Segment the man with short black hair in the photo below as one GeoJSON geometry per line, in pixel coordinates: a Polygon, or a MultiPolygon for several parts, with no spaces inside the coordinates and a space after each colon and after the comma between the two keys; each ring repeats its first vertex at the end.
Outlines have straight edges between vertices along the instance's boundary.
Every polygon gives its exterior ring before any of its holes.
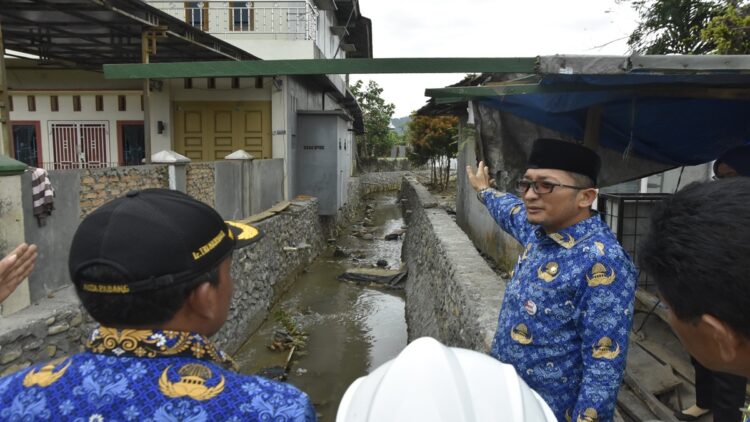
{"type": "Polygon", "coordinates": [[[234,287],[230,271],[233,250],[244,247],[260,238],[260,232],[254,227],[238,222],[224,222],[212,208],[179,192],[162,189],[149,189],[131,192],[100,207],[85,218],[78,227],[71,246],[69,261],[70,275],[83,306],[101,324],[88,339],[85,352],[29,368],[0,379],[0,420],[143,421],[181,420],[200,421],[256,421],[263,420],[314,421],[316,417],[308,397],[292,386],[258,377],[237,374],[234,361],[207,338],[218,332],[226,320],[234,287]]]}
{"type": "MultiPolygon", "coordinates": [[[[742,420],[740,408],[745,402],[745,389],[750,370],[750,295],[748,279],[750,270],[750,177],[731,177],[727,173],[750,168],[732,159],[738,156],[736,151],[721,158],[714,167],[718,181],[714,182],[689,185],[664,202],[652,215],[651,227],[639,250],[640,267],[654,278],[663,299],[670,307],[671,325],[693,358],[696,374],[696,404],[675,414],[679,420],[694,420],[711,410],[715,422],[736,422],[742,420]]],[[[745,155],[750,151],[746,146],[745,155]]]]}
{"type": "Polygon", "coordinates": [[[634,265],[609,229],[591,207],[597,196],[595,186],[600,166],[599,157],[592,151],[580,145],[553,139],[538,139],[533,146],[524,177],[515,186],[522,198],[490,188],[489,171],[481,161],[476,172],[467,167],[469,181],[488,210],[501,227],[524,246],[525,251],[516,265],[504,296],[491,355],[499,360],[513,365],[524,380],[546,400],[560,421],[612,421],[617,394],[623,374],[631,325],[636,276],[634,265]]]}

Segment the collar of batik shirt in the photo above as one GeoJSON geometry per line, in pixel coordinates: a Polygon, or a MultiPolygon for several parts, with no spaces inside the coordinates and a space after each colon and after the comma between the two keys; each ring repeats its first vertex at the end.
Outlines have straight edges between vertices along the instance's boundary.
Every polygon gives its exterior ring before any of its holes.
{"type": "Polygon", "coordinates": [[[228,369],[237,370],[237,365],[231,357],[216,347],[207,337],[196,333],[165,330],[121,329],[100,326],[93,331],[86,344],[86,348],[93,353],[124,357],[152,358],[163,357],[190,357],[205,360],[210,360],[228,369]]]}
{"type": "Polygon", "coordinates": [[[576,224],[563,229],[555,233],[547,233],[541,228],[537,229],[537,236],[545,236],[552,241],[565,248],[570,249],[580,242],[588,238],[601,230],[605,226],[600,214],[593,210],[591,217],[576,224]]]}

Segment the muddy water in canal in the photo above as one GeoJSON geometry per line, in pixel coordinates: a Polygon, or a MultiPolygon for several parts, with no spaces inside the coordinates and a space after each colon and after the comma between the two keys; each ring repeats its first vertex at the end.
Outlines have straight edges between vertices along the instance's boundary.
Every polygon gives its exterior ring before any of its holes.
{"type": "Polygon", "coordinates": [[[322,421],[333,421],[340,400],[349,384],[398,354],[406,345],[407,339],[403,290],[391,290],[339,281],[336,277],[351,268],[374,267],[379,260],[387,260],[387,268],[398,269],[401,263],[401,239],[386,241],[383,236],[402,229],[403,224],[400,207],[397,203],[397,193],[373,195],[365,202],[372,207],[368,224],[372,235],[372,241],[353,236],[353,232],[361,231],[360,227],[347,229],[337,241],[337,245],[347,253],[348,257],[334,258],[333,247],[322,254],[282,297],[269,318],[248,340],[235,356],[243,373],[255,373],[264,368],[284,366],[288,353],[268,350],[268,346],[282,326],[273,316],[282,308],[308,336],[306,345],[301,353],[295,353],[288,375],[288,381],[307,393],[311,398],[322,421]]]}

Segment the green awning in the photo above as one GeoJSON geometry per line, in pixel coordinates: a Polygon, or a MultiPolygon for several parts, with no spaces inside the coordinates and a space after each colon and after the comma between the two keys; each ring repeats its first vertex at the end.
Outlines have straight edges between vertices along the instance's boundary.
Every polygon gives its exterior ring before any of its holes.
{"type": "Polygon", "coordinates": [[[106,79],[137,79],[154,78],[158,79],[181,78],[275,76],[287,75],[291,76],[337,74],[412,74],[435,73],[534,73],[537,66],[537,57],[525,58],[392,58],[370,59],[351,59],[271,60],[155,63],[149,64],[112,64],[104,65],[104,74],[106,79]]]}

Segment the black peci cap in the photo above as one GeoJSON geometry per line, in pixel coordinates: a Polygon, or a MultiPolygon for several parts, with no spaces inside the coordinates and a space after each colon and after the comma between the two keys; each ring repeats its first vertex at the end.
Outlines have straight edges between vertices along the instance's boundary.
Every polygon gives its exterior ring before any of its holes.
{"type": "Polygon", "coordinates": [[[77,287],[88,292],[108,294],[127,294],[133,292],[155,290],[165,287],[190,281],[209,271],[225,259],[233,249],[240,248],[260,239],[262,234],[257,228],[240,222],[225,222],[213,208],[181,192],[164,189],[147,189],[130,192],[101,206],[83,220],[75,233],[70,250],[69,263],[70,276],[77,287]],[[95,265],[107,266],[121,274],[128,284],[107,283],[103,280],[94,281],[82,279],[80,275],[82,270],[95,265]]]}
{"type": "Polygon", "coordinates": [[[527,168],[538,169],[557,169],[577,173],[590,177],[596,184],[601,165],[600,159],[597,153],[587,147],[573,143],[556,139],[540,138],[534,142],[531,153],[528,160],[527,168]]]}

